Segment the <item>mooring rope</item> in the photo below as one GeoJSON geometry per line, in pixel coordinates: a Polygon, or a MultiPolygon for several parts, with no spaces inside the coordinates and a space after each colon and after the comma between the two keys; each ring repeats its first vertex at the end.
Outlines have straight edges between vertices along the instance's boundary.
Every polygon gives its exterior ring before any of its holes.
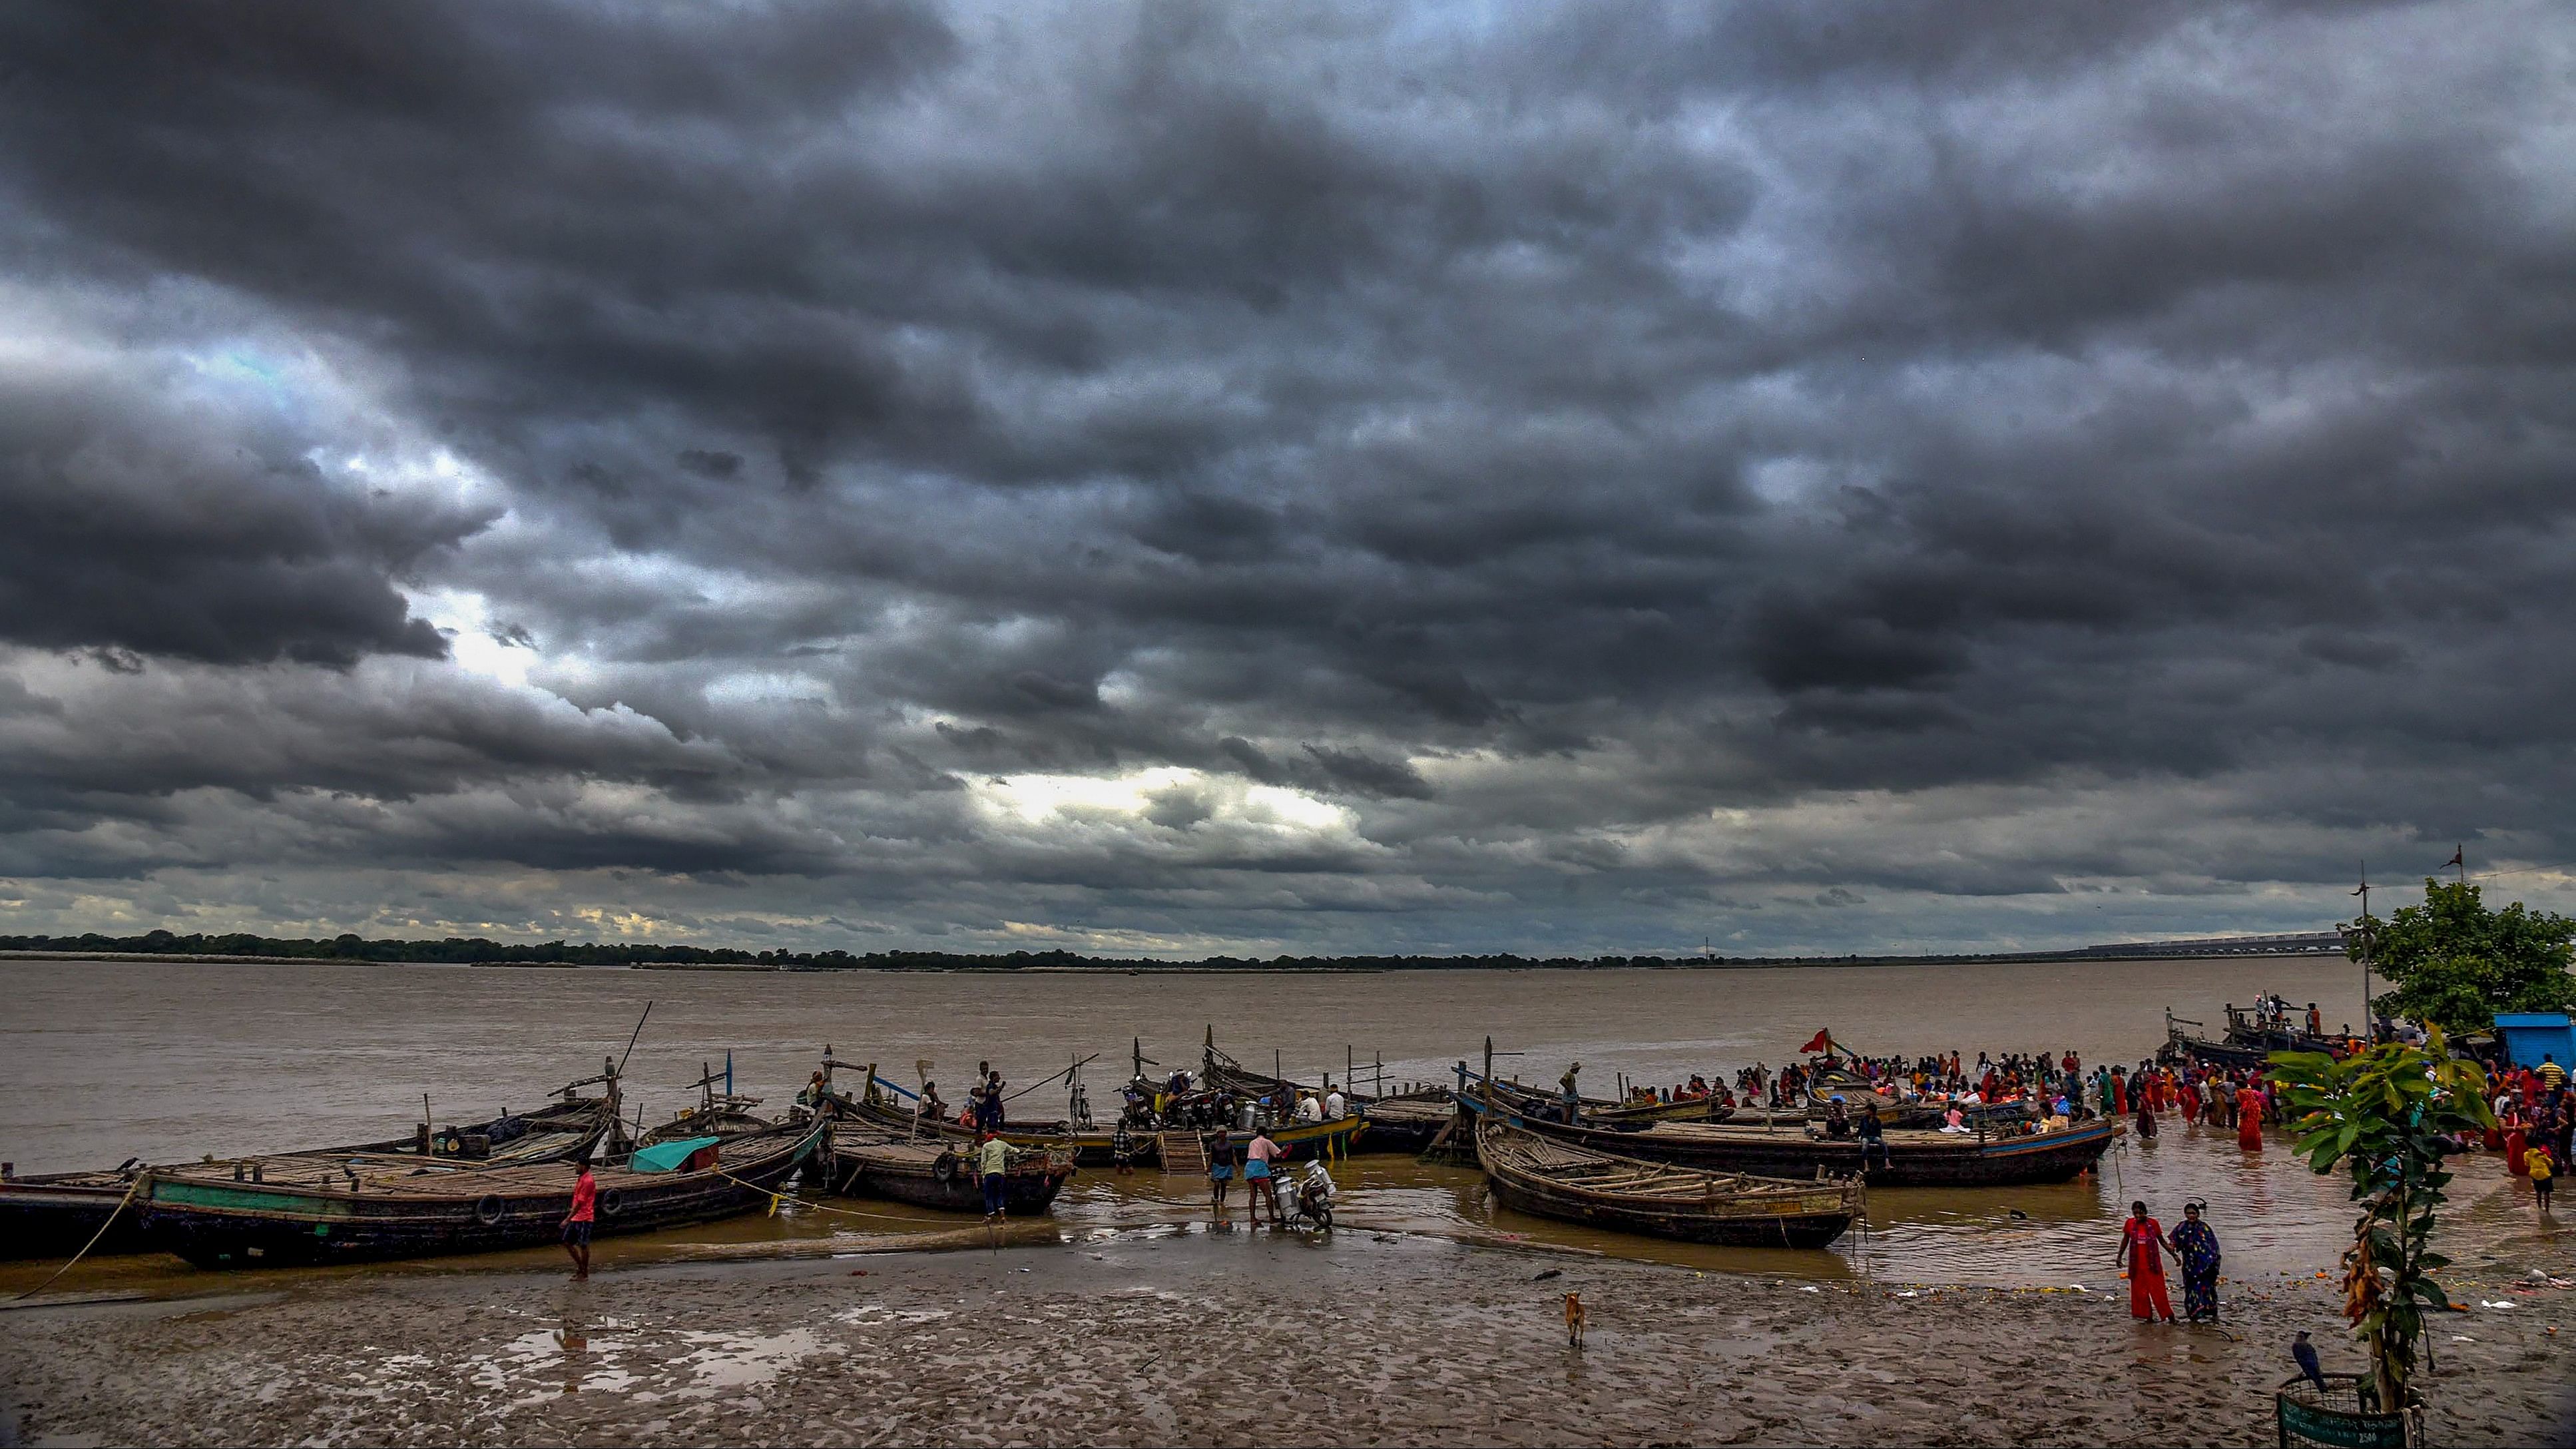
{"type": "Polygon", "coordinates": [[[16,1296],[11,1302],[21,1302],[43,1291],[83,1258],[98,1243],[141,1186],[147,1174],[138,1173],[127,1191],[90,1240],[70,1259],[39,1285],[16,1296]]]}

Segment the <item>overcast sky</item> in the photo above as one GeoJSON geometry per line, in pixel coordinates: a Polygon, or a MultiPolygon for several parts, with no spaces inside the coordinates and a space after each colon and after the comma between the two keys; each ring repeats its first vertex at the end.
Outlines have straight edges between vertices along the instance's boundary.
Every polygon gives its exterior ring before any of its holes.
{"type": "MultiPolygon", "coordinates": [[[[2325,926],[2358,872],[2417,881],[2466,839],[2473,870],[2576,861],[2576,11],[2550,4],[1429,5],[551,5],[6,6],[0,33],[0,923],[17,931],[212,929],[1174,953],[1975,949],[2325,926]]],[[[2568,872],[2522,869],[2499,888],[2576,908],[2568,872]]]]}

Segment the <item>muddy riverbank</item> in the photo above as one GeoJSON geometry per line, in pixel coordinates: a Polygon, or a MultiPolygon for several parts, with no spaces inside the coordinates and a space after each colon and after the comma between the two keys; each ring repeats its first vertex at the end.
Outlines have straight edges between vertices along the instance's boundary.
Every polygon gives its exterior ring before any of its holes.
{"type": "MultiPolygon", "coordinates": [[[[2269,1443],[2268,1392],[2291,1368],[2285,1345],[2303,1327],[2350,1367],[2330,1285],[2309,1277],[2231,1284],[2225,1330],[2134,1325],[2107,1267],[2079,1292],[1732,1275],[1618,1259],[1494,1249],[1415,1234],[1344,1230],[1327,1238],[1175,1227],[1109,1230],[1009,1248],[630,1266],[575,1285],[556,1273],[375,1271],[246,1280],[201,1297],[0,1313],[0,1357],[16,1439],[49,1443],[1409,1443],[2269,1443]],[[1566,1347],[1561,1294],[1579,1292],[1591,1317],[1587,1348],[1566,1347]]],[[[2440,1325],[2433,1396],[2439,1443],[2570,1443],[2576,1405],[2563,1344],[2576,1339],[2576,1292],[2518,1281],[2534,1266],[2563,1279],[2576,1271],[2564,1237],[2523,1233],[2491,1243],[2460,1281],[2476,1307],[2440,1325]]]]}

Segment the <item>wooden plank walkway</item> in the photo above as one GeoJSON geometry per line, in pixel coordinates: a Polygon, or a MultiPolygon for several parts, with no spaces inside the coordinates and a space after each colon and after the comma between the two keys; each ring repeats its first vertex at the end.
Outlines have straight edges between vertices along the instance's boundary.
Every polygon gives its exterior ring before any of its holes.
{"type": "Polygon", "coordinates": [[[1159,1138],[1162,1170],[1166,1172],[1187,1173],[1204,1176],[1210,1170],[1203,1140],[1195,1131],[1164,1131],[1159,1138]]]}

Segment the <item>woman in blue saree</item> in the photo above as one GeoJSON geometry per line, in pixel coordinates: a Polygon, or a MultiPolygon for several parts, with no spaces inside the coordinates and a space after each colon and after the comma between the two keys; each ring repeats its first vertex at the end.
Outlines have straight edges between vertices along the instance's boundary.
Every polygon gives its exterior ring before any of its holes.
{"type": "Polygon", "coordinates": [[[2214,1232],[2203,1219],[2204,1203],[2190,1202],[2185,1205],[2185,1219],[2169,1233],[2168,1242],[2180,1262],[2184,1291],[2185,1320],[2193,1322],[2218,1321],[2217,1290],[2220,1262],[2220,1247],[2214,1232]]]}

